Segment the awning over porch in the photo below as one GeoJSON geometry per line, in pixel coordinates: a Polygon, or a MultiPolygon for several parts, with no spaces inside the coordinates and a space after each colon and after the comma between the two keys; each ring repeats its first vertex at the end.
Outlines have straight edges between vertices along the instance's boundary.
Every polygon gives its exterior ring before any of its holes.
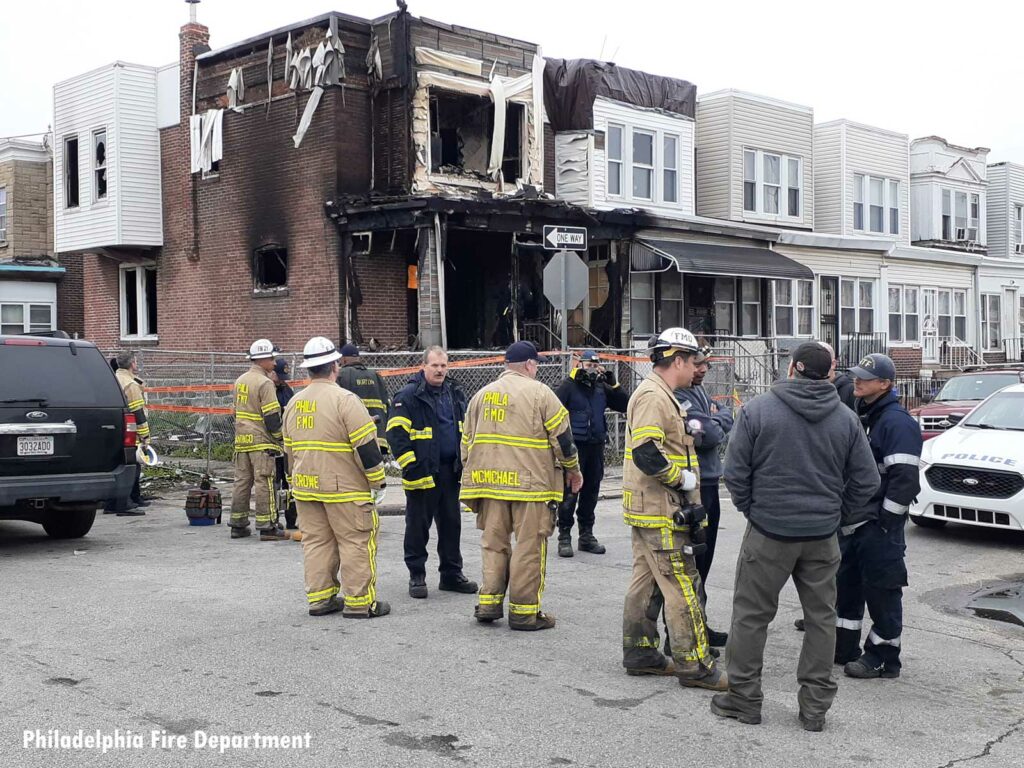
{"type": "Polygon", "coordinates": [[[631,249],[631,266],[634,271],[663,271],[674,266],[679,272],[699,274],[767,278],[813,279],[814,275],[811,269],[767,248],[751,247],[680,241],[647,239],[633,241],[631,249]]]}

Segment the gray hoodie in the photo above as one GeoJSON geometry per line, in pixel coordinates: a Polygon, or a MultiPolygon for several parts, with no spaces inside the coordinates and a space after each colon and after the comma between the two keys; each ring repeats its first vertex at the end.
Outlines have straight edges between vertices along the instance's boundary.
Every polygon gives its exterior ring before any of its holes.
{"type": "Polygon", "coordinates": [[[774,539],[826,539],[839,529],[843,511],[863,506],[879,486],[879,474],[868,441],[856,416],[841,403],[835,387],[829,382],[796,378],[776,383],[769,392],[753,399],[740,410],[726,454],[725,482],[735,505],[760,532],[774,539]]]}

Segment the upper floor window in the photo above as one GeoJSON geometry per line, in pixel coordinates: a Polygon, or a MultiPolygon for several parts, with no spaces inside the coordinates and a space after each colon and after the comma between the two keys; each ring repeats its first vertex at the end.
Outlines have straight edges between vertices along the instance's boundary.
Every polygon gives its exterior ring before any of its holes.
{"type": "Polygon", "coordinates": [[[633,128],[632,133],[632,193],[634,198],[645,200],[653,200],[654,180],[654,143],[655,137],[653,133],[633,128]]]}
{"type": "Polygon", "coordinates": [[[801,218],[802,179],[800,158],[745,148],[743,156],[744,183],[743,188],[744,212],[778,217],[801,218]]]}
{"type": "Polygon", "coordinates": [[[607,194],[614,196],[622,196],[623,138],[624,126],[609,124],[607,128],[607,162],[608,168],[607,173],[608,177],[607,194]]]}
{"type": "Polygon", "coordinates": [[[854,174],[853,206],[854,230],[882,234],[899,235],[900,207],[900,181],[861,174],[854,174]]]}
{"type": "Polygon", "coordinates": [[[980,194],[943,189],[943,239],[954,241],[978,241],[980,229],[980,194]],[[953,200],[953,222],[952,237],[949,233],[948,220],[949,198],[953,200]]]}
{"type": "Polygon", "coordinates": [[[1015,230],[1014,243],[1019,244],[1024,244],[1024,205],[1019,205],[1015,207],[1015,230]]]}
{"type": "Polygon", "coordinates": [[[7,239],[7,196],[6,187],[0,187],[0,243],[5,243],[7,239]]]}
{"type": "Polygon", "coordinates": [[[122,338],[152,338],[157,336],[157,298],[156,267],[137,266],[120,269],[120,322],[122,338]]]}
{"type": "Polygon", "coordinates": [[[64,170],[63,178],[64,182],[64,200],[66,208],[79,207],[79,174],[78,139],[76,135],[65,139],[63,160],[64,170]]]}
{"type": "Polygon", "coordinates": [[[106,150],[107,146],[106,133],[105,129],[93,132],[94,164],[94,181],[95,199],[100,200],[106,198],[107,194],[107,163],[106,150]]]}
{"type": "Polygon", "coordinates": [[[678,137],[666,133],[663,137],[663,154],[662,158],[663,170],[663,181],[662,192],[664,202],[678,203],[678,137]]]}

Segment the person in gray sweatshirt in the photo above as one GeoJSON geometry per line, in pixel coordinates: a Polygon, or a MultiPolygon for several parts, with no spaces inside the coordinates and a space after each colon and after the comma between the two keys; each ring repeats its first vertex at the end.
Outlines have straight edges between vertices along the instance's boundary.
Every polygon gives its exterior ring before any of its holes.
{"type": "Polygon", "coordinates": [[[831,676],[836,630],[836,573],[841,559],[837,535],[845,512],[863,507],[879,486],[879,474],[868,441],[855,415],[842,405],[829,377],[833,362],[831,353],[818,342],[804,342],[793,353],[787,379],[745,405],[735,423],[726,455],[725,482],[735,506],[748,520],[737,565],[731,632],[727,648],[729,692],[712,697],[711,712],[750,724],[760,723],[763,697],[760,680],[768,626],[777,614],[780,591],[792,576],[803,608],[806,631],[798,666],[800,722],[806,730],[821,731],[837,687],[831,676]]]}

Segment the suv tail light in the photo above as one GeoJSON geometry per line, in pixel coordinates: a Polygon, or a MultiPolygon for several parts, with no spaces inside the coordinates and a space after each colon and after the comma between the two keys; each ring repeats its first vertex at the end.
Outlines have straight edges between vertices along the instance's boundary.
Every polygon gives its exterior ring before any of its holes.
{"type": "Polygon", "coordinates": [[[124,413],[124,440],[123,445],[127,448],[134,448],[137,444],[137,424],[135,415],[130,413],[124,413]]]}

